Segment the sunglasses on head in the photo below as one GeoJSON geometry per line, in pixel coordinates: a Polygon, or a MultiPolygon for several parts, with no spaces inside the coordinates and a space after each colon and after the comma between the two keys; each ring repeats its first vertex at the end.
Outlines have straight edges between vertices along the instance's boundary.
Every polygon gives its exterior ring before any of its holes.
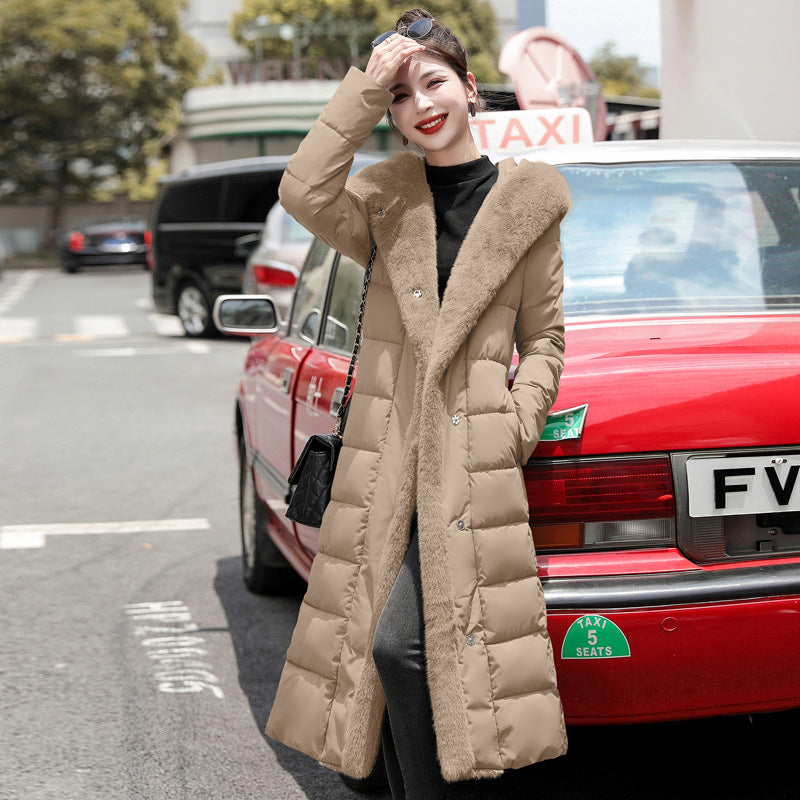
{"type": "Polygon", "coordinates": [[[373,48],[383,42],[391,36],[396,33],[410,37],[414,39],[420,39],[430,34],[433,27],[434,19],[425,17],[417,20],[406,26],[402,26],[397,30],[386,31],[371,42],[373,48]]]}

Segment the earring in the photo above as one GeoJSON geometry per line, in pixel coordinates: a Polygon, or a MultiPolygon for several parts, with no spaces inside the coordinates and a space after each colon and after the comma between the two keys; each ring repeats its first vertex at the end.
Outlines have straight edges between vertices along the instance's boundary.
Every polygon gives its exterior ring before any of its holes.
{"type": "Polygon", "coordinates": [[[408,145],[408,138],[403,135],[401,135],[401,140],[403,145],[406,146],[408,145]]]}
{"type": "Polygon", "coordinates": [[[475,102],[473,101],[469,101],[468,104],[468,112],[470,116],[475,117],[477,113],[477,107],[475,102]]]}

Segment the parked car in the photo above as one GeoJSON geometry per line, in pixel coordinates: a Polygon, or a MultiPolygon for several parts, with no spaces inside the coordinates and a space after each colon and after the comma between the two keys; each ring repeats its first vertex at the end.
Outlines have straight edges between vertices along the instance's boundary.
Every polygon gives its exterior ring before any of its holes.
{"type": "Polygon", "coordinates": [[[151,242],[152,296],[157,311],[178,316],[187,335],[194,338],[215,333],[211,312],[215,298],[223,293],[240,292],[247,255],[236,243],[244,236],[259,235],[269,210],[277,200],[277,191],[288,157],[277,156],[245,159],[197,166],[162,179],[150,222],[151,242]]]}
{"type": "MultiPolygon", "coordinates": [[[[800,480],[800,413],[800,146],[646,141],[559,148],[530,155],[554,163],[570,183],[574,204],[561,229],[565,269],[566,365],[558,397],[539,445],[523,470],[566,720],[573,724],[628,723],[767,711],[800,706],[800,480]]],[[[279,591],[291,569],[308,578],[319,532],[286,520],[287,477],[309,434],[330,431],[342,391],[355,326],[363,269],[316,239],[299,277],[286,330],[278,332],[274,303],[264,298],[221,298],[217,309],[227,331],[261,335],[250,347],[236,399],[235,426],[240,463],[244,581],[252,591],[279,591]]]]}
{"type": "MultiPolygon", "coordinates": [[[[254,242],[255,248],[247,260],[241,291],[247,294],[268,294],[274,302],[282,319],[287,319],[296,281],[314,236],[301,225],[277,201],[267,216],[262,233],[254,242]]],[[[240,246],[247,246],[241,239],[240,246]]]]}
{"type": "Polygon", "coordinates": [[[141,219],[122,216],[79,220],[60,236],[59,255],[62,268],[65,272],[74,273],[85,267],[109,265],[140,265],[146,269],[146,222],[141,219]]]}

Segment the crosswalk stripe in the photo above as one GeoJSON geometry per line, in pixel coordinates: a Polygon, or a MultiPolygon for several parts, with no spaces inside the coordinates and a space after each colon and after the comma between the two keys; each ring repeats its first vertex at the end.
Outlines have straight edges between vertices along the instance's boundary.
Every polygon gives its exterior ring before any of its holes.
{"type": "Polygon", "coordinates": [[[38,319],[30,317],[0,317],[0,341],[18,341],[35,337],[38,328],[38,319]]]}
{"type": "Polygon", "coordinates": [[[40,276],[40,272],[36,270],[32,270],[18,275],[14,284],[0,298],[0,314],[8,311],[17,303],[18,303],[40,276]]]}
{"type": "Polygon", "coordinates": [[[129,334],[129,330],[122,318],[117,316],[93,315],[82,315],[74,318],[75,328],[75,333],[79,336],[102,337],[115,337],[124,336],[129,334]]]}
{"type": "MultiPolygon", "coordinates": [[[[187,338],[178,317],[151,312],[147,314],[115,315],[77,315],[65,318],[60,315],[53,317],[43,316],[39,317],[7,316],[0,315],[0,345],[19,344],[34,340],[67,343],[91,342],[97,340],[118,340],[136,337],[153,337],[166,345],[168,339],[170,346],[182,343],[187,351],[195,353],[208,353],[208,344],[187,338]]],[[[137,355],[142,351],[141,347],[137,347],[137,355]]]]}
{"type": "Polygon", "coordinates": [[[150,313],[147,318],[160,336],[183,336],[184,332],[182,325],[177,317],[158,313],[150,313]]]}

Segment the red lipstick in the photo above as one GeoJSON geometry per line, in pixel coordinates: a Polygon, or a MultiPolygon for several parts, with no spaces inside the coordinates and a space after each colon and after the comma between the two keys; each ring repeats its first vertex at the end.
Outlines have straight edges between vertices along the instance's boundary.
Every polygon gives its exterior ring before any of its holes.
{"type": "Polygon", "coordinates": [[[414,127],[425,135],[430,135],[439,131],[444,124],[448,115],[446,114],[440,114],[427,118],[414,127]]]}

